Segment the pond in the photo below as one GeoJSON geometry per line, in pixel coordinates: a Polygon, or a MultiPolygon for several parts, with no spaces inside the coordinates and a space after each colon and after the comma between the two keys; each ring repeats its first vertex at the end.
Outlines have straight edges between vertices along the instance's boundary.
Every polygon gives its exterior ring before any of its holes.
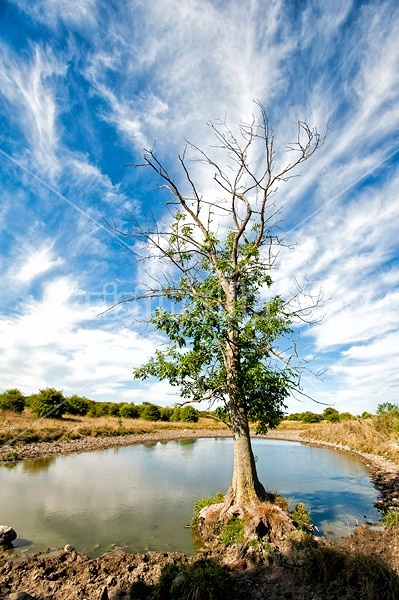
{"type": "MultiPolygon", "coordinates": [[[[35,551],[50,547],[61,547],[68,543],[93,557],[102,554],[115,544],[132,552],[152,550],[194,553],[195,549],[191,531],[183,526],[190,523],[194,502],[200,498],[212,496],[219,491],[226,491],[231,480],[233,457],[232,439],[213,438],[196,440],[138,445],[79,454],[47,458],[0,467],[0,523],[12,526],[20,536],[15,544],[21,550],[35,551]]],[[[253,443],[259,477],[268,490],[286,496],[293,505],[303,501],[310,511],[314,523],[323,535],[338,537],[349,534],[356,524],[380,519],[372,505],[378,495],[371,483],[366,466],[357,458],[343,453],[292,442],[275,440],[255,439],[253,443]]]]}

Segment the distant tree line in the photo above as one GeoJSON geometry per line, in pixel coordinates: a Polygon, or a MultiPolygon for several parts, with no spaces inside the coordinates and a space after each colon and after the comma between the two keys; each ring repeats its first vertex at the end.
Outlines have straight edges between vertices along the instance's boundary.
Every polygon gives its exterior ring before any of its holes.
{"type": "Polygon", "coordinates": [[[198,422],[199,417],[208,413],[198,411],[192,405],[179,406],[172,408],[159,406],[149,402],[144,402],[140,405],[123,402],[97,402],[76,394],[65,398],[62,391],[51,388],[45,388],[34,394],[25,397],[19,389],[13,388],[0,394],[0,411],[10,411],[21,414],[26,407],[39,418],[47,418],[60,419],[64,415],[98,417],[108,416],[133,419],[140,418],[150,421],[171,421],[198,422]]]}
{"type": "MultiPolygon", "coordinates": [[[[347,411],[341,412],[332,407],[327,407],[321,414],[308,411],[288,414],[283,417],[283,420],[298,421],[305,423],[317,423],[323,421],[336,422],[348,420],[363,419],[369,419],[375,417],[372,413],[365,411],[360,415],[356,416],[347,411]]],[[[386,402],[377,406],[376,414],[379,416],[385,413],[391,413],[396,411],[399,417],[399,405],[397,405],[386,402]]]]}

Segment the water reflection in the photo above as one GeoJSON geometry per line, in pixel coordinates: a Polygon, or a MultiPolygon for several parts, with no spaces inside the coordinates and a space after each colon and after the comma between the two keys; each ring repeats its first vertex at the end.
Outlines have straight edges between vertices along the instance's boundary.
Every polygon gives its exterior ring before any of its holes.
{"type": "Polygon", "coordinates": [[[41,471],[45,471],[49,469],[50,465],[54,463],[56,457],[52,456],[46,457],[39,458],[35,460],[22,462],[23,471],[29,474],[33,474],[37,473],[41,471]]]}
{"type": "MultiPolygon", "coordinates": [[[[50,546],[59,547],[69,543],[78,549],[96,555],[103,553],[113,543],[135,552],[151,549],[163,551],[172,550],[194,553],[194,546],[190,531],[183,526],[190,522],[194,503],[198,498],[211,496],[227,489],[231,479],[233,458],[231,439],[201,439],[197,440],[140,445],[74,455],[53,457],[18,464],[11,470],[0,468],[0,511],[2,521],[14,527],[20,536],[34,541],[32,551],[50,546]]],[[[375,521],[379,515],[371,506],[377,495],[370,482],[366,468],[359,460],[347,455],[323,449],[272,440],[254,440],[254,447],[260,479],[270,491],[282,493],[291,499],[293,504],[300,501],[307,505],[317,526],[324,530],[343,531],[364,520],[364,515],[375,521]]]]}

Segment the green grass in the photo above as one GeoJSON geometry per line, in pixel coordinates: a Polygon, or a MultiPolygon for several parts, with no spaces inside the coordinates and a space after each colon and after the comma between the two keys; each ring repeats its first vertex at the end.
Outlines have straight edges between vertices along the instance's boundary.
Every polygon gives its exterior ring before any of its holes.
{"type": "Polygon", "coordinates": [[[399,509],[389,509],[384,515],[381,520],[384,526],[389,529],[394,529],[399,528],[399,509]]]}
{"type": "Polygon", "coordinates": [[[202,498],[197,500],[194,505],[194,508],[192,520],[192,525],[195,525],[198,516],[201,510],[205,507],[214,504],[222,503],[224,499],[224,494],[221,492],[217,492],[215,496],[213,497],[202,498]]]}
{"type": "Polygon", "coordinates": [[[219,542],[226,546],[230,545],[239,544],[243,544],[245,540],[244,534],[245,524],[241,519],[237,517],[233,517],[228,523],[223,525],[217,538],[219,542]]]}

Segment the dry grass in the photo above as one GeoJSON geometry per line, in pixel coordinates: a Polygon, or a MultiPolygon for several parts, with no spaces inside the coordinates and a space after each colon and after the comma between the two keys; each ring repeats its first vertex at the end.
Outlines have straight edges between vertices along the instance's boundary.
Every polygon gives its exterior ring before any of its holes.
{"type": "Polygon", "coordinates": [[[316,441],[323,441],[342,445],[363,452],[382,456],[391,460],[399,465],[399,437],[395,427],[387,423],[377,417],[365,420],[359,419],[334,423],[326,422],[326,421],[312,425],[306,429],[306,437],[314,439],[316,441]]]}
{"type": "Polygon", "coordinates": [[[96,418],[87,416],[81,417],[75,417],[66,416],[61,419],[37,419],[29,410],[25,410],[21,415],[9,412],[0,412],[0,444],[16,439],[20,442],[29,443],[47,441],[78,439],[86,436],[93,437],[118,436],[132,434],[152,433],[156,431],[177,430],[220,429],[220,424],[211,418],[200,418],[198,423],[176,422],[153,422],[140,419],[131,419],[106,416],[96,418]]]}

